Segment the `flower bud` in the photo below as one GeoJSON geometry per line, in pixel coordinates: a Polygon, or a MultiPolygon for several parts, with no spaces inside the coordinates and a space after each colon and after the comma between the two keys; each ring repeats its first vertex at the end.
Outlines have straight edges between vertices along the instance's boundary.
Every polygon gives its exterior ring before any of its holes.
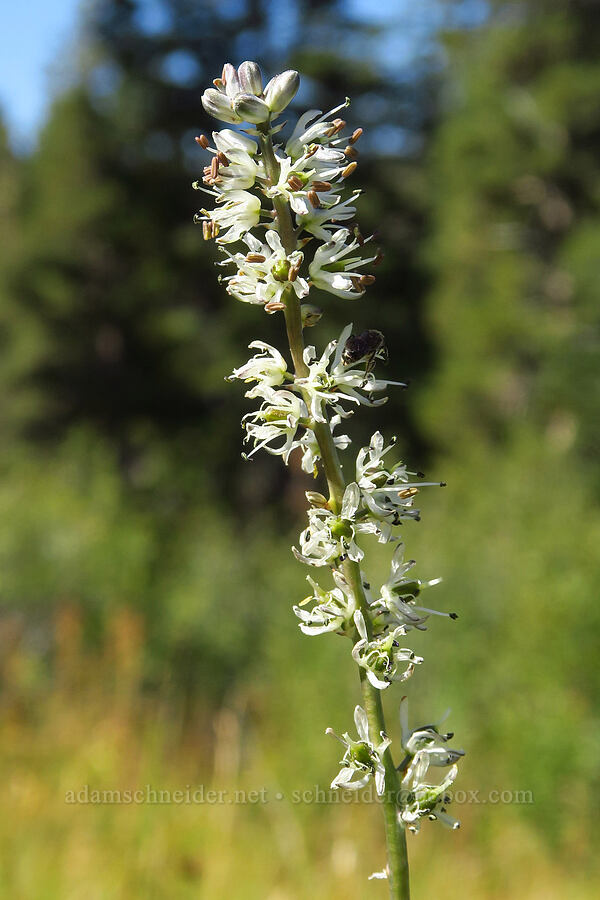
{"type": "Polygon", "coordinates": [[[298,90],[300,81],[298,72],[294,70],[288,70],[271,79],[265,88],[264,95],[265,100],[269,108],[273,114],[277,114],[284,110],[294,97],[298,90]]]}
{"type": "Polygon", "coordinates": [[[311,327],[317,324],[322,316],[322,311],[318,306],[311,304],[302,304],[301,309],[302,327],[311,327]]]}
{"type": "Polygon", "coordinates": [[[234,66],[230,63],[226,63],[223,68],[222,73],[221,80],[224,84],[227,95],[231,98],[235,97],[241,90],[238,74],[234,66]]]}
{"type": "Polygon", "coordinates": [[[205,90],[202,96],[202,104],[207,113],[220,120],[226,122],[233,124],[238,124],[244,120],[233,110],[230,99],[223,93],[213,88],[210,88],[205,90]]]}
{"type": "Polygon", "coordinates": [[[260,69],[257,63],[250,61],[245,61],[239,66],[238,75],[242,91],[256,95],[262,94],[262,77],[260,69]]]}
{"type": "Polygon", "coordinates": [[[328,501],[326,497],[319,492],[313,491],[306,491],[305,494],[306,498],[310,504],[314,507],[319,508],[324,508],[328,507],[328,501]]]}
{"type": "Polygon", "coordinates": [[[266,103],[251,93],[239,93],[234,100],[234,108],[236,113],[245,121],[255,124],[260,124],[268,120],[270,116],[270,110],[266,103]]]}

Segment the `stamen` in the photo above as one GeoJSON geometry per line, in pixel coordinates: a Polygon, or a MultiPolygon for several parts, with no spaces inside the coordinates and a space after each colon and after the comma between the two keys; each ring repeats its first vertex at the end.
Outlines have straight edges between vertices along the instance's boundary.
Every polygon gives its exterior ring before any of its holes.
{"type": "Polygon", "coordinates": [[[315,208],[320,208],[321,204],[317,193],[313,190],[308,192],[308,198],[311,204],[315,208]]]}
{"type": "Polygon", "coordinates": [[[203,134],[195,137],[195,141],[204,149],[208,149],[210,145],[207,137],[203,134]]]}
{"type": "Polygon", "coordinates": [[[348,145],[344,150],[344,156],[349,159],[353,160],[358,158],[358,151],[352,146],[348,145]]]}
{"type": "Polygon", "coordinates": [[[268,314],[272,314],[278,311],[285,310],[285,303],[276,300],[272,300],[265,304],[265,310],[268,314]]]}
{"type": "Polygon", "coordinates": [[[210,175],[214,180],[218,176],[219,170],[219,161],[218,156],[214,156],[211,162],[210,171],[210,175]]]}
{"type": "Polygon", "coordinates": [[[319,192],[326,192],[331,190],[331,183],[324,181],[314,181],[312,184],[312,190],[319,192]]]}
{"type": "Polygon", "coordinates": [[[369,275],[365,274],[360,277],[360,282],[363,287],[368,286],[372,284],[376,281],[376,277],[373,275],[369,275]]]}
{"type": "Polygon", "coordinates": [[[342,178],[346,178],[353,174],[357,167],[357,162],[352,162],[341,172],[342,178]]]}
{"type": "Polygon", "coordinates": [[[218,158],[219,163],[225,167],[227,167],[230,165],[230,161],[222,151],[219,151],[217,155],[217,160],[218,158]]]}
{"type": "Polygon", "coordinates": [[[295,191],[300,191],[304,187],[303,183],[299,177],[295,175],[290,175],[287,181],[288,185],[295,191]]]}
{"type": "Polygon", "coordinates": [[[363,133],[363,129],[359,127],[354,131],[352,135],[349,139],[349,143],[352,144],[356,143],[363,133]]]}
{"type": "Polygon", "coordinates": [[[409,488],[399,492],[399,498],[404,499],[410,498],[418,493],[418,488],[409,488]]]}
{"type": "Polygon", "coordinates": [[[264,255],[256,253],[250,253],[246,255],[246,261],[250,263],[261,263],[266,261],[266,257],[264,255]]]}

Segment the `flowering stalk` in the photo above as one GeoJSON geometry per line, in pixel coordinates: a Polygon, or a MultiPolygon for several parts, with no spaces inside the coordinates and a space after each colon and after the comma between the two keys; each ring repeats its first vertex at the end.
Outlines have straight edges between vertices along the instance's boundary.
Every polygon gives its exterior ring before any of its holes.
{"type": "Polygon", "coordinates": [[[213,134],[214,149],[204,135],[196,141],[213,156],[196,188],[214,196],[216,206],[199,213],[205,239],[215,238],[225,258],[221,265],[236,267],[235,273],[224,278],[228,292],[241,301],[262,305],[268,314],[283,311],[293,371],[277,349],[257,340],[249,346],[260,351],[229,377],[253,384],[245,396],[261,401],[257,410],[244,417],[245,440],[255,443],[249,457],[262,448],[288,462],[291,452],[302,450],[302,468],[316,477],[321,470],[327,480],[328,496],[308,490],[308,524],[293,551],[298,560],[311,567],[329,567],[335,586],[328,591],[308,577],[313,593],[294,609],[307,636],[333,631],[352,639],[352,658],[359,667],[363,704],[354,710],[358,741],[344,733],[342,768],[331,787],[355,791],[373,779],[383,807],[387,849],[387,866],[371,877],[388,879],[391,898],[410,897],[405,829],[417,831],[422,817],[437,818],[455,828],[458,824],[445,811],[461,751],[444,748],[449,738],[432,725],[409,731],[405,698],[401,701],[402,762],[394,763],[385,724],[381,695],[393,681],[405,681],[423,660],[400,641],[412,629],[424,630],[429,614],[449,615],[415,605],[422,588],[432,584],[405,577],[414,562],[404,562],[400,543],[395,550],[389,579],[373,597],[361,565],[365,556],[356,538],[370,533],[383,543],[399,541],[395,529],[407,518],[419,518],[412,499],[425,483],[399,463],[388,465],[383,458],[392,448],[378,431],[356,457],[355,478],[347,484],[338,454],[349,447],[350,438],[334,431],[360,405],[378,406],[387,399],[377,395],[396,383],[374,377],[375,361],[388,359],[383,335],[374,329],[354,336],[351,324],[318,356],[313,346],[305,346],[304,331],[321,319],[321,309],[303,301],[314,289],[352,300],[362,297],[375,276],[361,273],[362,266],[379,261],[379,254],[364,256],[365,241],[355,223],[354,195],[344,198],[345,180],[355,171],[360,128],[344,139],[345,121],[334,116],[350,101],[324,115],[314,109],[302,115],[284,146],[272,140],[284,127],[271,124],[296,95],[299,74],[290,70],[274,77],[264,89],[258,65],[246,61],[237,70],[229,63],[202,97],[206,111],[229,124],[252,123],[243,133],[227,128],[213,134]],[[442,781],[426,781],[431,766],[449,769],[442,781]],[[228,245],[243,240],[248,252],[230,253],[228,245]]]}

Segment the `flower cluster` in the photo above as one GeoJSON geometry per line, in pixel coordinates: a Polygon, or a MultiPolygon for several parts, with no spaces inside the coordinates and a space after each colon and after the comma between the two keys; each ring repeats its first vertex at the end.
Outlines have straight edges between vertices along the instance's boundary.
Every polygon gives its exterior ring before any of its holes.
{"type": "MultiPolygon", "coordinates": [[[[373,694],[410,677],[423,658],[405,644],[407,634],[425,630],[430,615],[455,617],[417,604],[422,590],[437,583],[413,578],[414,560],[405,561],[399,529],[405,521],[420,519],[414,500],[423,487],[436,485],[392,458],[395,438],[387,446],[379,430],[357,454],[350,483],[345,483],[338,455],[351,445],[348,434],[335,434],[335,429],[362,406],[378,407],[387,401],[387,388],[406,384],[377,377],[374,368],[388,357],[384,336],[374,329],[355,334],[351,323],[320,352],[303,340],[303,331],[319,322],[323,310],[311,302],[314,290],[347,300],[359,300],[376,278],[363,268],[380,263],[381,255],[361,233],[355,220],[357,191],[348,193],[345,182],[357,169],[359,127],[345,137],[346,122],[338,116],[349,100],[324,115],[315,109],[302,114],[286,140],[274,141],[285,126],[272,123],[296,96],[299,74],[289,71],[273,77],[265,87],[257,64],[244,61],[237,70],[230,63],[201,98],[206,112],[229,125],[249,124],[244,131],[227,128],[196,140],[212,157],[195,187],[213,198],[213,206],[198,213],[205,239],[215,238],[227,273],[221,279],[231,297],[284,315],[294,366],[274,347],[260,340],[249,344],[255,354],[228,377],[249,385],[245,396],[259,404],[242,418],[246,441],[253,445],[247,459],[262,449],[288,462],[298,449],[303,472],[326,477],[330,496],[308,490],[308,521],[293,552],[300,563],[332,574],[333,586],[328,589],[309,576],[312,594],[293,608],[302,632],[309,636],[332,633],[351,638],[351,656],[361,671],[369,715],[358,705],[354,713],[358,741],[344,734],[342,767],[331,787],[357,790],[374,778],[378,794],[393,793],[394,814],[401,825],[416,831],[424,815],[455,825],[445,811],[461,750],[448,749],[449,734],[441,734],[433,724],[409,731],[405,699],[401,704],[403,763],[395,767],[373,694]],[[394,547],[389,577],[379,590],[372,590],[363,570],[365,552],[360,542],[366,534],[394,547]],[[429,771],[443,766],[448,770],[440,782],[432,779],[429,771]]],[[[386,877],[387,869],[372,876],[386,877]]]]}
{"type": "MultiPolygon", "coordinates": [[[[299,378],[287,371],[287,364],[277,349],[263,342],[252,342],[250,349],[260,348],[262,352],[234,371],[228,380],[238,379],[246,382],[257,381],[256,385],[245,394],[250,398],[259,398],[264,401],[259,411],[246,415],[244,422],[247,440],[253,439],[256,445],[253,453],[260,447],[275,455],[281,455],[287,464],[291,452],[298,448],[303,450],[303,470],[313,473],[320,454],[314,435],[314,423],[330,423],[333,428],[354,411],[346,404],[376,406],[386,402],[386,397],[374,398],[372,394],[383,391],[390,385],[405,385],[401,383],[376,378],[364,369],[344,364],[343,353],[353,325],[347,325],[338,339],[330,342],[318,360],[313,346],[307,346],[304,351],[307,375],[299,378]],[[286,442],[279,442],[281,429],[285,432],[286,442]]],[[[345,450],[351,441],[346,434],[334,437],[335,446],[345,450]]]]}
{"type": "Polygon", "coordinates": [[[225,254],[223,265],[234,265],[237,272],[225,279],[229,294],[243,301],[264,305],[268,313],[283,308],[281,296],[290,285],[299,299],[307,295],[310,285],[341,297],[358,298],[375,277],[360,271],[363,266],[380,260],[379,253],[362,258],[360,250],[365,241],[354,225],[356,193],[345,197],[345,181],[357,168],[355,146],[363,131],[357,128],[349,137],[342,136],[346,123],[336,115],[349,101],[323,115],[316,109],[302,115],[288,141],[272,150],[277,179],[268,170],[258,146],[266,133],[274,134],[280,128],[270,124],[292,100],[299,86],[298,73],[289,71],[274,77],[263,90],[261,72],[254,62],[243,62],[238,69],[226,63],[221,76],[203,93],[202,101],[207,113],[231,125],[246,122],[256,125],[244,134],[228,128],[213,132],[214,147],[205,135],[197,137],[198,143],[213,156],[195,187],[214,198],[215,208],[201,210],[195,220],[202,222],[205,239],[215,238],[225,254]],[[305,255],[299,247],[288,253],[283,248],[270,214],[272,203],[279,200],[288,204],[297,232],[325,242],[317,247],[307,267],[307,277],[299,277],[305,255]],[[223,246],[243,239],[249,251],[232,254],[223,246]],[[249,232],[258,227],[265,232],[262,240],[249,232]],[[341,222],[348,222],[350,227],[339,227],[341,222]]]}

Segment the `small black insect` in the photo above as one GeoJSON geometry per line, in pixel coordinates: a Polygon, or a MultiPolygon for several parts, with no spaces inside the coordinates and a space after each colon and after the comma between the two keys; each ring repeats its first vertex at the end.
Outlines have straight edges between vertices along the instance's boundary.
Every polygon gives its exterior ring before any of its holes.
{"type": "Polygon", "coordinates": [[[388,352],[385,343],[384,335],[379,330],[367,330],[358,335],[350,335],[345,344],[341,359],[343,365],[348,367],[365,361],[365,377],[373,370],[376,360],[382,360],[385,364],[388,360],[388,352]]]}

